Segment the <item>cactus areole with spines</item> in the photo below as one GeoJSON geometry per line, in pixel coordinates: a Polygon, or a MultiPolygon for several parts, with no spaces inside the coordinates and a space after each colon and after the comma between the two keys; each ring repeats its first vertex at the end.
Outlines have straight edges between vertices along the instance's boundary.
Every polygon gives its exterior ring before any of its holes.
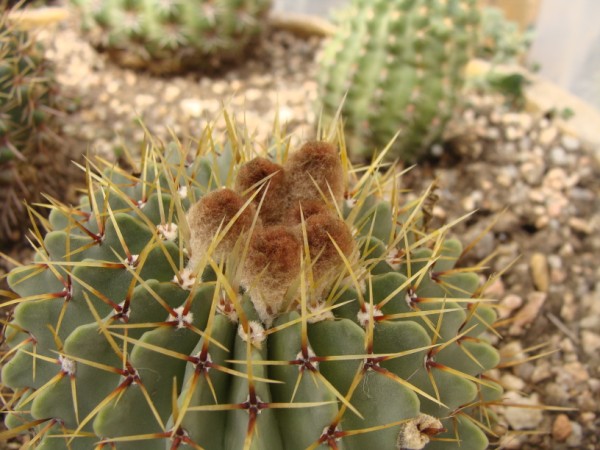
{"type": "Polygon", "coordinates": [[[451,227],[426,230],[422,207],[431,192],[403,204],[398,184],[401,174],[391,169],[384,173],[376,163],[368,167],[351,167],[343,141],[334,133],[292,151],[288,140],[277,137],[261,152],[232,125],[223,144],[208,131],[193,150],[149,141],[133,174],[109,164],[89,165],[88,192],[76,209],[55,202],[33,263],[15,268],[7,277],[14,294],[7,304],[16,306],[4,333],[9,349],[2,371],[2,383],[14,393],[7,399],[4,439],[33,429],[33,447],[44,450],[133,449],[281,450],[328,449],[486,449],[493,415],[489,406],[500,398],[502,390],[485,372],[497,365],[500,356],[484,337],[491,332],[497,315],[483,296],[477,267],[457,267],[463,249],[458,240],[447,237],[451,227]]]}
{"type": "Polygon", "coordinates": [[[454,113],[465,78],[464,69],[476,46],[479,20],[479,10],[476,0],[353,0],[347,8],[340,13],[338,30],[324,46],[320,59],[319,84],[319,107],[326,117],[335,115],[341,102],[349,142],[353,142],[352,153],[368,157],[376,150],[380,150],[398,133],[389,157],[411,162],[424,156],[432,144],[440,139],[445,126],[454,113]]]}
{"type": "Polygon", "coordinates": [[[70,0],[81,14],[82,29],[94,46],[106,51],[119,63],[127,67],[148,69],[152,72],[166,74],[192,69],[208,71],[245,58],[265,29],[266,18],[273,0],[70,0]]]}

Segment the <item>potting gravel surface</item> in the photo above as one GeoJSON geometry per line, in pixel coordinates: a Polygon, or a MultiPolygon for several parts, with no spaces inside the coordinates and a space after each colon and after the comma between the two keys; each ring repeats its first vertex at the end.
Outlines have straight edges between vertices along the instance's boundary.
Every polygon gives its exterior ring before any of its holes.
{"type": "MultiPolygon", "coordinates": [[[[506,390],[506,402],[572,408],[564,411],[507,407],[500,408],[501,423],[496,431],[510,430],[500,441],[502,449],[599,449],[600,441],[598,430],[600,407],[600,191],[599,150],[585,146],[577,137],[563,132],[549,112],[532,114],[511,110],[500,96],[472,93],[467,96],[467,104],[450,127],[452,137],[432,150],[433,156],[403,176],[403,186],[419,193],[437,178],[439,200],[433,211],[438,224],[478,210],[452,232],[466,244],[476,238],[496,217],[498,221],[473,250],[470,255],[474,262],[497,250],[498,255],[490,264],[487,275],[511,266],[486,294],[499,301],[500,315],[514,318],[499,330],[504,335],[498,344],[505,362],[554,351],[546,356],[495,372],[506,390]],[[531,352],[526,350],[544,344],[531,352]]],[[[303,39],[283,31],[270,31],[254,59],[215,78],[194,74],[163,78],[119,68],[97,52],[80,37],[75,22],[68,21],[39,34],[48,47],[47,56],[54,61],[59,82],[71,108],[63,121],[64,141],[82,155],[87,152],[115,160],[115,150],[124,145],[135,149],[145,134],[138,120],[154,135],[168,142],[171,132],[183,140],[199,136],[204,126],[226,106],[254,133],[258,142],[268,141],[276,114],[295,137],[295,144],[312,137],[316,116],[313,105],[317,95],[315,55],[320,45],[319,38],[303,39]]],[[[21,260],[31,257],[25,246],[19,245],[4,251],[21,260]]],[[[23,439],[4,444],[11,450],[21,447],[23,439]]]]}

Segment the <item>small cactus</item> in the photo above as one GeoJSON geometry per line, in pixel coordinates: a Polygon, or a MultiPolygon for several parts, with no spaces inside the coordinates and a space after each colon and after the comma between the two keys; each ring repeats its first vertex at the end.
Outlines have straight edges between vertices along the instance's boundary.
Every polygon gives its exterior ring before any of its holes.
{"type": "Polygon", "coordinates": [[[87,0],[70,0],[81,14],[82,28],[94,46],[109,53],[120,64],[128,67],[144,69],[160,74],[173,73],[191,69],[210,71],[243,58],[251,46],[262,34],[267,14],[271,6],[271,0],[123,0],[109,1],[87,0]]]}
{"type": "Polygon", "coordinates": [[[37,202],[43,199],[41,191],[59,197],[66,189],[70,164],[67,149],[62,147],[56,131],[58,127],[56,118],[59,113],[57,87],[51,64],[44,58],[43,50],[30,33],[20,29],[17,22],[9,19],[10,10],[0,12],[0,242],[20,238],[23,223],[27,218],[27,211],[22,201],[37,202]],[[57,178],[57,171],[62,175],[57,178]]]}
{"type": "Polygon", "coordinates": [[[493,64],[506,64],[520,62],[524,58],[532,43],[534,32],[530,30],[520,31],[518,24],[509,20],[501,9],[493,7],[483,7],[481,15],[481,31],[480,42],[477,48],[475,56],[484,60],[488,60],[493,64]]]}
{"type": "Polygon", "coordinates": [[[333,449],[485,449],[493,415],[487,406],[502,395],[501,387],[485,374],[499,362],[498,352],[484,337],[493,328],[496,314],[483,297],[477,267],[459,267],[462,245],[448,236],[450,225],[430,231],[425,227],[423,207],[430,193],[402,205],[398,188],[399,172],[380,173],[378,164],[352,168],[342,140],[311,142],[289,153],[289,142],[277,140],[263,152],[255,152],[232,126],[224,145],[208,132],[194,150],[149,141],[133,174],[109,164],[88,169],[88,191],[77,209],[55,203],[33,262],[16,268],[7,277],[14,294],[6,304],[16,306],[5,332],[8,349],[1,382],[14,392],[5,405],[7,430],[0,439],[34,429],[33,445],[39,450],[136,449],[276,450],[333,449]]]}
{"type": "Polygon", "coordinates": [[[326,116],[333,116],[344,98],[341,112],[355,152],[365,157],[382,148],[399,132],[399,136],[387,156],[410,162],[424,156],[431,144],[440,138],[445,125],[454,112],[464,81],[463,71],[475,47],[477,40],[479,13],[476,0],[354,0],[342,14],[337,32],[324,47],[320,60],[319,89],[322,102],[319,106],[326,116]]]}

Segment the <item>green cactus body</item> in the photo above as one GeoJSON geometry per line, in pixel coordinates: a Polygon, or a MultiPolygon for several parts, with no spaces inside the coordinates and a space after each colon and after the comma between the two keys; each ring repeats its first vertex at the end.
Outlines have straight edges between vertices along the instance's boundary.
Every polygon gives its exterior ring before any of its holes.
{"type": "Polygon", "coordinates": [[[106,1],[84,0],[71,0],[82,14],[82,28],[96,47],[106,50],[122,65],[137,68],[144,68],[157,73],[177,72],[192,68],[199,68],[208,71],[229,62],[242,59],[248,48],[262,33],[266,16],[271,6],[271,0],[116,0],[106,1]]]}
{"type": "Polygon", "coordinates": [[[398,137],[389,156],[410,162],[424,155],[428,147],[441,136],[444,126],[453,113],[464,79],[464,68],[475,45],[479,16],[475,0],[354,0],[349,8],[341,14],[338,31],[325,45],[321,55],[319,80],[321,107],[327,117],[335,114],[341,102],[345,98],[341,111],[347,129],[358,153],[367,156],[384,147],[399,132],[398,137]]]}
{"type": "Polygon", "coordinates": [[[36,448],[45,450],[202,448],[207,450],[402,449],[485,449],[488,405],[502,394],[501,388],[484,374],[498,363],[498,353],[483,337],[497,319],[494,310],[482,299],[477,268],[456,268],[463,246],[447,236],[448,227],[430,232],[423,227],[423,197],[403,206],[397,200],[397,174],[377,175],[377,166],[354,170],[349,165],[346,150],[325,142],[312,142],[289,154],[287,142],[277,141],[258,159],[232,129],[222,147],[210,136],[189,153],[179,146],[148,145],[134,175],[112,166],[91,177],[90,190],[75,210],[57,204],[51,213],[47,233],[33,263],[14,269],[7,278],[16,295],[14,315],[4,331],[10,355],[2,370],[2,383],[14,392],[7,409],[5,438],[34,427],[36,448]]]}

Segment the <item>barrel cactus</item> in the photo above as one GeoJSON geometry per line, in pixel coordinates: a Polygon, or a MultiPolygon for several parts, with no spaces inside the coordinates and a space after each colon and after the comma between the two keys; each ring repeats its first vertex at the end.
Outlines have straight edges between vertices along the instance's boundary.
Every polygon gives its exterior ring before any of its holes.
{"type": "Polygon", "coordinates": [[[122,0],[108,1],[86,0],[72,0],[73,4],[81,14],[83,31],[97,48],[105,50],[120,64],[134,68],[144,68],[156,73],[171,73],[193,68],[209,71],[242,58],[252,44],[262,34],[266,17],[271,5],[271,0],[122,0]]]}
{"type": "Polygon", "coordinates": [[[402,203],[398,184],[400,172],[380,172],[380,161],[366,167],[351,167],[343,139],[313,141],[292,152],[288,141],[278,138],[261,152],[233,126],[222,141],[208,131],[193,149],[149,141],[132,173],[109,164],[88,167],[88,192],[77,209],[54,203],[45,238],[40,240],[34,262],[14,269],[7,278],[14,293],[5,305],[16,307],[4,334],[9,347],[1,382],[15,393],[7,401],[4,439],[34,428],[33,442],[36,449],[205,449],[209,450],[346,449],[485,449],[494,415],[491,407],[503,390],[486,372],[498,365],[499,353],[487,340],[497,316],[483,295],[478,267],[457,266],[463,250],[459,241],[448,236],[452,224],[428,230],[431,191],[402,203]]]}
{"type": "Polygon", "coordinates": [[[31,33],[20,30],[16,22],[9,20],[10,11],[6,10],[0,14],[0,242],[20,237],[17,227],[22,228],[23,219],[28,217],[23,201],[36,202],[42,200],[41,191],[57,196],[65,189],[69,164],[67,149],[59,145],[57,116],[59,115],[58,88],[51,65],[44,57],[43,50],[31,33]],[[60,178],[56,176],[57,169],[64,172],[60,178]]]}
{"type": "Polygon", "coordinates": [[[445,125],[452,116],[464,82],[464,69],[477,43],[479,12],[476,0],[356,0],[340,15],[338,31],[324,47],[320,60],[319,89],[320,108],[326,116],[333,116],[341,102],[345,98],[341,111],[357,154],[368,157],[376,149],[382,148],[399,132],[390,157],[411,161],[423,156],[431,144],[440,138],[445,125]]]}

